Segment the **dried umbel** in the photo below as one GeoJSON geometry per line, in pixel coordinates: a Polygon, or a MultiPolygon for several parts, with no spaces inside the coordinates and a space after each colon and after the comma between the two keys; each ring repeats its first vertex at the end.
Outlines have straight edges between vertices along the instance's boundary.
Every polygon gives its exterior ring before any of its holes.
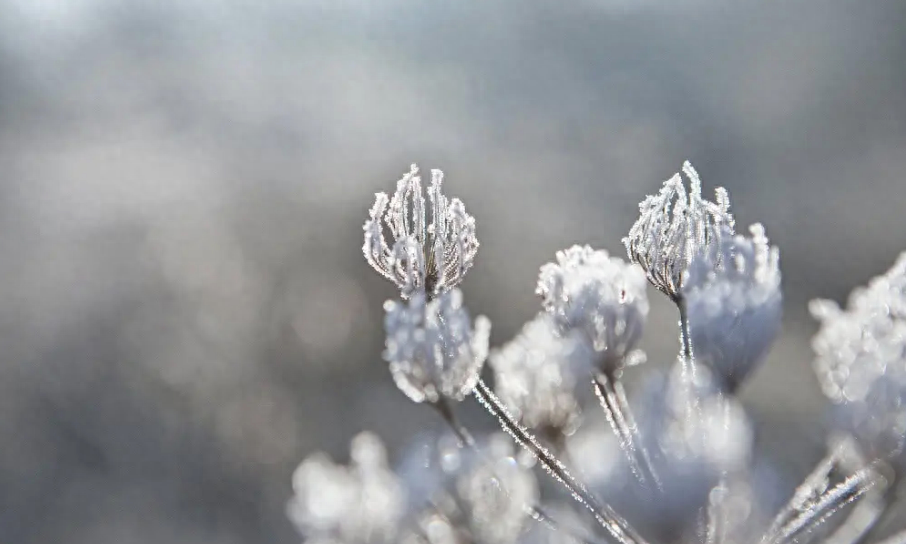
{"type": "Polygon", "coordinates": [[[426,203],[417,166],[413,164],[409,172],[398,181],[395,193],[390,198],[384,193],[377,193],[369,218],[365,223],[363,253],[368,263],[383,276],[392,281],[400,288],[403,298],[407,298],[418,292],[424,292],[431,298],[459,284],[473,263],[479,245],[475,233],[475,219],[466,213],[464,204],[457,197],[448,201],[441,191],[443,173],[439,170],[432,170],[432,179],[427,191],[431,209],[430,222],[426,212],[426,203]],[[389,247],[384,237],[385,224],[392,236],[393,244],[389,247]]]}
{"type": "Polygon", "coordinates": [[[288,515],[303,535],[311,542],[341,542],[345,544],[390,544],[394,542],[405,507],[405,497],[402,484],[388,468],[384,446],[376,436],[370,433],[362,433],[354,438],[351,444],[351,466],[335,465],[326,455],[319,453],[305,459],[296,470],[293,476],[294,495],[287,506],[288,515]]]}
{"type": "Polygon", "coordinates": [[[459,401],[471,392],[477,382],[481,368],[488,354],[490,322],[484,315],[476,318],[474,327],[467,311],[462,304],[462,294],[457,288],[443,293],[429,303],[423,293],[415,293],[407,302],[387,301],[384,306],[385,314],[386,349],[384,355],[397,386],[413,401],[437,403],[441,398],[459,401]]]}
{"type": "Polygon", "coordinates": [[[532,472],[515,461],[512,444],[507,436],[497,433],[482,441],[476,450],[464,449],[454,440],[441,439],[426,445],[414,461],[412,471],[408,476],[424,488],[415,503],[428,505],[417,513],[419,538],[409,537],[403,542],[441,544],[515,544],[530,520],[529,511],[538,499],[537,483],[532,472]]]}
{"type": "Polygon", "coordinates": [[[750,226],[751,237],[734,236],[725,231],[718,242],[694,258],[684,280],[683,295],[696,361],[709,367],[719,385],[729,392],[734,391],[738,386],[765,357],[779,330],[782,311],[781,277],[779,269],[779,253],[776,247],[771,247],[760,223],[750,226]]]}
{"type": "Polygon", "coordinates": [[[729,210],[729,198],[725,189],[717,188],[715,192],[716,202],[705,201],[701,196],[701,182],[697,173],[688,161],[683,164],[683,171],[690,180],[690,190],[688,194],[679,173],[667,180],[658,194],[649,196],[639,205],[640,215],[623,241],[631,260],[643,268],[649,281],[658,289],[677,302],[682,296],[684,275],[696,255],[719,243],[725,233],[733,234],[734,220],[729,210]]]}
{"type": "Polygon", "coordinates": [[[641,335],[649,307],[646,293],[645,277],[641,269],[616,257],[612,257],[606,251],[578,245],[556,253],[557,262],[544,265],[541,269],[536,291],[542,298],[543,307],[551,316],[560,334],[565,335],[575,332],[599,353],[602,372],[613,373],[624,364],[627,356],[635,347],[641,335]]]}
{"type": "Polygon", "coordinates": [[[573,340],[560,337],[553,329],[552,319],[546,314],[541,314],[525,325],[517,337],[500,349],[492,352],[489,361],[495,375],[495,388],[500,399],[523,425],[544,431],[548,435],[570,434],[578,422],[580,411],[574,392],[576,385],[576,378],[570,364],[575,359],[588,360],[589,352],[573,340]]]}
{"type": "Polygon", "coordinates": [[[871,280],[867,287],[854,290],[850,296],[846,310],[841,310],[833,301],[815,300],[810,305],[810,312],[822,323],[812,343],[816,358],[813,364],[825,395],[839,407],[838,412],[844,425],[855,434],[870,455],[884,457],[903,453],[906,433],[906,253],[903,253],[888,272],[871,280]]]}

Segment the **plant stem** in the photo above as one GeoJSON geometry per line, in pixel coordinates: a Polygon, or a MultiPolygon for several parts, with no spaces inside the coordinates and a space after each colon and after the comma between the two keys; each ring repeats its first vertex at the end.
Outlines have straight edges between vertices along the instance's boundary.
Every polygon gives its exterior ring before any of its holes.
{"type": "Polygon", "coordinates": [[[484,382],[479,380],[474,390],[476,398],[493,416],[497,417],[501,427],[523,447],[537,458],[545,470],[568,490],[574,499],[590,511],[601,526],[621,544],[645,544],[644,539],[621,517],[608,505],[600,503],[586,488],[573,477],[562,463],[549,451],[526,429],[519,424],[510,414],[508,410],[484,382]]]}

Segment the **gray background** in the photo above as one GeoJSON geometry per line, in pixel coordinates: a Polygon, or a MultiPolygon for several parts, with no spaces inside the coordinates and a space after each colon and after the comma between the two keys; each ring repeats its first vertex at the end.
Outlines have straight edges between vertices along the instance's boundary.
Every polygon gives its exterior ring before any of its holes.
{"type": "MultiPolygon", "coordinates": [[[[371,428],[392,444],[394,460],[418,430],[437,427],[436,417],[397,393],[382,361],[381,302],[395,293],[361,259],[361,226],[376,190],[390,191],[410,162],[445,169],[447,194],[462,197],[477,220],[482,250],[464,285],[468,307],[493,319],[493,343],[503,343],[540,308],[533,292],[537,269],[560,248],[581,241],[622,254],[621,238],[632,224],[639,201],[690,158],[707,188],[727,186],[740,227],[760,220],[780,248],[786,293],[784,336],[742,395],[757,424],[760,443],[792,485],[819,453],[826,420],[810,361],[809,339],[815,328],[804,307],[813,296],[843,299],[852,287],[887,269],[906,242],[906,3],[900,1],[731,2],[628,0],[433,2],[412,0],[293,2],[0,0],[0,543],[297,542],[284,513],[291,471],[304,456],[320,448],[343,458],[352,434],[371,428]]],[[[657,298],[644,343],[652,366],[666,367],[676,347],[675,312],[657,298]]],[[[491,428],[489,419],[470,406],[465,416],[479,428],[491,428]]],[[[632,369],[630,384],[646,371],[632,369]]]]}

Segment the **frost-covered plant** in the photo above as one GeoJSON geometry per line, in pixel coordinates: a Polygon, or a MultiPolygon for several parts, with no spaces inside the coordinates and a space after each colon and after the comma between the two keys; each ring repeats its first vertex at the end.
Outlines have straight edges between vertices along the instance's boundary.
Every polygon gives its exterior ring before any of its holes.
{"type": "MultiPolygon", "coordinates": [[[[887,491],[902,471],[906,438],[906,252],[889,272],[853,293],[846,311],[827,301],[814,301],[810,308],[822,325],[813,343],[816,354],[814,365],[824,392],[837,408],[840,435],[828,439],[828,452],[778,512],[768,510],[770,460],[756,458],[753,445],[757,438],[736,392],[765,357],[780,328],[782,298],[778,248],[771,246],[760,223],[749,227],[750,236],[736,235],[727,192],[717,188],[715,202],[702,199],[699,176],[688,162],[682,166],[691,188],[678,173],[640,204],[640,216],[624,239],[631,263],[580,244],[557,253],[556,262],[543,265],[537,285],[543,311],[510,342],[490,355],[496,385],[493,390],[479,376],[488,351],[489,320],[469,317],[457,286],[474,261],[478,247],[474,221],[459,200],[447,201],[441,192],[442,172],[432,170],[430,223],[416,166],[399,181],[392,199],[379,192],[365,224],[364,254],[369,264],[399,287],[402,300],[385,302],[386,359],[398,388],[413,401],[435,407],[453,433],[428,439],[393,474],[378,439],[366,433],[353,441],[351,466],[339,466],[318,453],[304,461],[296,472],[289,515],[309,542],[323,544],[531,544],[616,542],[626,544],[686,542],[786,544],[815,541],[831,544],[860,543],[894,505],[887,491]],[[680,350],[670,372],[654,369],[633,410],[621,376],[643,358],[637,347],[648,311],[645,279],[677,305],[680,313],[680,350]],[[472,394],[524,452],[516,456],[505,435],[477,438],[456,419],[456,404],[472,394]],[[580,385],[585,372],[600,403],[606,425],[589,417],[580,385]],[[537,485],[530,464],[548,473],[554,486],[537,485]],[[578,506],[570,513],[563,512],[568,499],[578,506]],[[389,229],[394,244],[385,243],[384,228],[389,229]]],[[[904,532],[883,543],[906,544],[904,532]]]]}

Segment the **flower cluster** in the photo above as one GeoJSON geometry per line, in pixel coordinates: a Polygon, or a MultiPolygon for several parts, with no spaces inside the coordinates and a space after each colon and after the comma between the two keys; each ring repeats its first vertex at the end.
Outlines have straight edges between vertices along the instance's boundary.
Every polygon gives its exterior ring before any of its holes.
{"type": "MultiPolygon", "coordinates": [[[[824,392],[836,406],[845,438],[829,440],[827,454],[777,512],[776,488],[765,491],[771,460],[755,458],[753,430],[737,391],[764,359],[780,328],[782,298],[778,248],[771,246],[760,223],[750,226],[748,236],[736,235],[726,190],[717,189],[715,203],[702,199],[699,176],[688,162],[682,168],[692,187],[687,191],[679,173],[640,204],[640,216],[624,240],[631,263],[587,246],[573,245],[541,268],[536,288],[543,309],[513,340],[490,355],[495,381],[493,391],[479,376],[488,352],[490,321],[468,317],[458,285],[473,262],[478,245],[474,221],[460,201],[442,196],[440,171],[432,172],[430,224],[416,167],[400,180],[392,199],[380,192],[365,224],[364,253],[369,264],[399,286],[402,299],[385,302],[386,361],[398,388],[413,401],[435,406],[452,433],[420,445],[396,473],[389,471],[381,442],[367,433],[353,440],[351,466],[339,466],[320,454],[309,458],[296,471],[289,514],[307,540],[320,544],[529,544],[616,542],[627,544],[672,542],[789,544],[821,539],[828,544],[856,544],[893,508],[887,490],[906,465],[906,252],[889,271],[853,293],[845,311],[829,301],[812,301],[811,310],[822,326],[814,340],[815,369],[824,392]],[[654,369],[632,405],[622,376],[643,356],[637,348],[649,309],[646,289],[649,282],[679,307],[681,346],[670,372],[654,369]],[[475,438],[454,413],[471,393],[508,434],[475,438]],[[539,488],[529,463],[545,471],[558,486],[539,488]],[[587,402],[597,400],[604,415],[596,424],[589,415],[587,402]],[[509,439],[525,449],[518,461],[509,439]],[[383,238],[385,226],[395,239],[390,247],[383,238]],[[563,512],[567,499],[578,507],[570,514],[563,512]]],[[[906,532],[889,542],[906,542],[906,532]]]]}

